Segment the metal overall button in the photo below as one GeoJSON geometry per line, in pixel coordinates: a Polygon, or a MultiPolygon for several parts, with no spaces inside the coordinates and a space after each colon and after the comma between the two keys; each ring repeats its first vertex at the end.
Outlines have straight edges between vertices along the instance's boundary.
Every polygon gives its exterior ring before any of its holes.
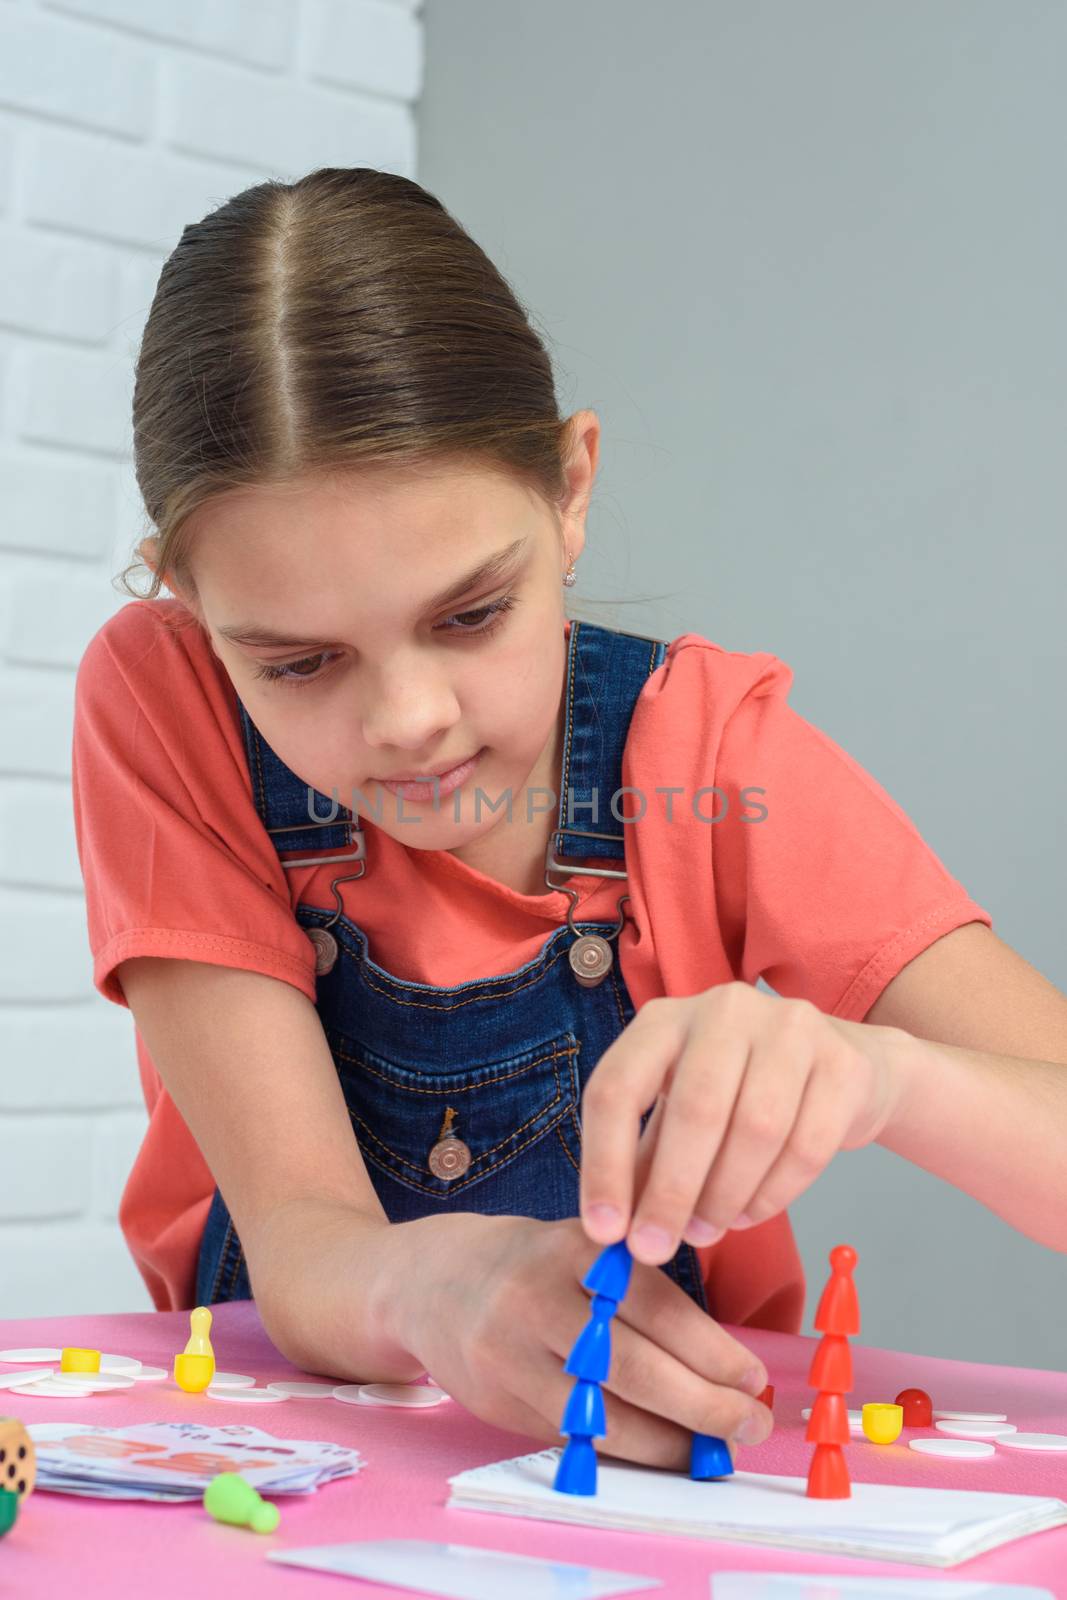
{"type": "Polygon", "coordinates": [[[326,820],[316,819],[309,808],[309,823],[289,824],[267,830],[270,835],[342,826],[347,830],[346,844],[351,844],[355,835],[355,851],[322,857],[311,856],[281,862],[286,869],[308,865],[322,866],[327,864],[356,861],[359,869],[351,874],[335,877],[330,885],[337,907],[329,922],[322,927],[305,930],[315,952],[315,976],[328,974],[337,962],[339,950],[336,937],[327,930],[343,915],[343,902],[337,885],[342,882],[360,879],[366,872],[366,847],[364,830],[358,825],[358,820],[346,815],[339,824],[335,819],[339,806],[334,801],[334,816],[326,820]]]}
{"type": "Polygon", "coordinates": [[[315,952],[315,975],[323,975],[331,971],[336,963],[338,955],[338,946],[335,938],[326,928],[315,928],[306,930],[315,952]]]}
{"type": "Polygon", "coordinates": [[[449,1106],[446,1110],[440,1134],[429,1154],[427,1164],[431,1173],[440,1180],[448,1182],[463,1176],[469,1169],[472,1158],[469,1146],[451,1130],[456,1116],[455,1110],[449,1106]]]}
{"type": "MultiPolygon", "coordinates": [[[[617,938],[625,922],[623,907],[630,897],[626,892],[618,898],[616,908],[618,920],[607,939],[593,933],[580,934],[574,920],[574,914],[579,902],[578,892],[567,884],[558,884],[553,881],[552,872],[563,871],[571,875],[611,878],[625,882],[627,877],[625,869],[604,867],[590,868],[556,857],[555,834],[550,837],[546,851],[544,881],[549,889],[565,893],[569,899],[567,926],[576,938],[568,950],[568,960],[577,982],[584,987],[598,986],[611,971],[614,958],[609,940],[617,938]]],[[[618,843],[612,836],[583,830],[567,829],[569,835],[618,843]]]]}
{"type": "Polygon", "coordinates": [[[607,941],[597,934],[583,934],[569,947],[568,954],[569,963],[579,984],[586,987],[597,986],[610,972],[613,962],[613,954],[607,941]]]}

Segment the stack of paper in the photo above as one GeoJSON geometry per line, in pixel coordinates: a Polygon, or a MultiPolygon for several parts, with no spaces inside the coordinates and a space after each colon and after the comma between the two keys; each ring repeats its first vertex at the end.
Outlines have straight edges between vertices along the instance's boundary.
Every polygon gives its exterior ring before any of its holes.
{"type": "Polygon", "coordinates": [[[36,1489],[111,1499],[136,1499],[167,1502],[199,1499],[217,1473],[238,1472],[262,1494],[310,1494],[325,1482],[357,1472],[365,1463],[358,1451],[333,1444],[276,1438],[253,1426],[237,1425],[216,1427],[184,1423],[154,1423],[111,1428],[75,1424],[47,1423],[27,1426],[34,1440],[37,1459],[36,1489]]]}
{"type": "Polygon", "coordinates": [[[851,1498],[843,1500],[808,1499],[805,1478],[740,1472],[721,1480],[697,1483],[685,1475],[600,1459],[595,1497],[566,1496],[551,1487],[561,1451],[557,1448],[469,1470],[450,1479],[450,1506],[614,1529],[736,1541],[947,1567],[1031,1533],[1067,1523],[1067,1504],[1058,1498],[948,1489],[853,1483],[851,1498]]]}

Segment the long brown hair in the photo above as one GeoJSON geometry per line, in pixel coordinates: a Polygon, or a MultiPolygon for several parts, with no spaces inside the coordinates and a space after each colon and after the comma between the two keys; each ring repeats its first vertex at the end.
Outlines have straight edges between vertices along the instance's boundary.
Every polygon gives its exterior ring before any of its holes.
{"type": "Polygon", "coordinates": [[[513,293],[486,255],[433,194],[403,176],[370,168],[326,168],[289,183],[269,179],[245,189],[184,230],[160,274],[138,354],[133,400],[133,445],[136,479],[159,543],[148,591],[133,589],[127,577],[147,562],[131,562],[118,577],[123,591],[140,599],[155,599],[163,582],[195,591],[187,563],[189,516],[212,497],[246,486],[290,482],[311,471],[343,469],[432,470],[446,463],[504,470],[543,499],[560,525],[558,503],[568,490],[566,422],[558,410],[549,355],[513,293]]]}

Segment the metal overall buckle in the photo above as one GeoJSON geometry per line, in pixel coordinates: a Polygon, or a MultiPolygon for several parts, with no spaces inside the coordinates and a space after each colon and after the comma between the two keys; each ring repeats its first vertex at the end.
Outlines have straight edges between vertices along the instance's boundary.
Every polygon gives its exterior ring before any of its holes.
{"type": "Polygon", "coordinates": [[[613,835],[569,828],[553,830],[546,852],[544,881],[549,889],[564,892],[570,899],[566,923],[576,938],[568,950],[568,959],[578,983],[585,987],[592,987],[601,983],[611,970],[613,963],[613,953],[609,941],[616,938],[624,926],[625,918],[622,907],[630,897],[628,893],[621,895],[617,902],[618,923],[606,939],[596,934],[580,934],[573,920],[579,897],[576,889],[552,882],[550,874],[554,871],[563,871],[569,876],[579,875],[627,880],[626,869],[578,867],[554,854],[554,841],[557,831],[578,837],[618,842],[613,835]]]}
{"type": "Polygon", "coordinates": [[[343,913],[343,904],[337,885],[342,882],[361,878],[366,873],[366,851],[364,830],[359,826],[357,818],[335,820],[310,822],[267,829],[271,835],[294,831],[305,832],[312,828],[343,827],[348,830],[347,844],[351,844],[354,832],[356,848],[351,853],[328,856],[312,856],[281,862],[284,868],[312,865],[320,866],[325,864],[359,862],[359,870],[350,874],[340,875],[332,880],[330,887],[334,895],[337,909],[327,925],[306,930],[315,950],[315,976],[330,972],[338,959],[338,945],[335,936],[328,931],[343,913]]]}

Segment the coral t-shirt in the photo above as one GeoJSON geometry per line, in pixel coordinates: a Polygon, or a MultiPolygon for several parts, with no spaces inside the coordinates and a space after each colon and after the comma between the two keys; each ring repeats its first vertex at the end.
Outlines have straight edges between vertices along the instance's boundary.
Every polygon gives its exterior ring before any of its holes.
{"type": "MultiPolygon", "coordinates": [[[[730,980],[763,981],[781,996],[806,997],[830,1016],[861,1021],[890,980],[921,951],[957,925],[992,919],[949,872],[887,792],[836,743],[787,704],[793,671],[774,654],[732,652],[693,632],[676,637],[635,703],[622,761],[622,782],[645,797],[644,813],[623,829],[630,900],[617,947],[621,972],[637,1009],[655,995],[691,996],[730,980]]],[[[233,685],[195,618],[174,598],[128,602],[96,632],[78,665],[72,757],[75,831],[85,890],[94,985],[107,1000],[127,1004],[114,968],[134,955],[169,956],[262,972],[316,997],[313,944],[293,913],[298,902],[334,909],[333,866],[285,869],[254,807],[233,685]]],[[[565,922],[569,900],[560,889],[530,896],[500,883],[446,851],[407,847],[363,817],[369,867],[365,877],[338,885],[345,913],[363,929],[376,962],[401,979],[442,986],[503,974],[533,959],[553,929],[565,922]],[[404,904],[420,906],[418,918],[397,915],[404,904]]],[[[136,1026],[134,1043],[150,1122],[120,1203],[119,1225],[158,1310],[192,1306],[198,1246],[215,1184],[205,1160],[152,1063],[136,1026]]],[[[722,1321],[798,1331],[805,1283],[788,1216],[784,1213],[700,1252],[712,1311],[722,1321]]],[[[615,921],[619,881],[576,877],[577,919],[615,921]]]]}

